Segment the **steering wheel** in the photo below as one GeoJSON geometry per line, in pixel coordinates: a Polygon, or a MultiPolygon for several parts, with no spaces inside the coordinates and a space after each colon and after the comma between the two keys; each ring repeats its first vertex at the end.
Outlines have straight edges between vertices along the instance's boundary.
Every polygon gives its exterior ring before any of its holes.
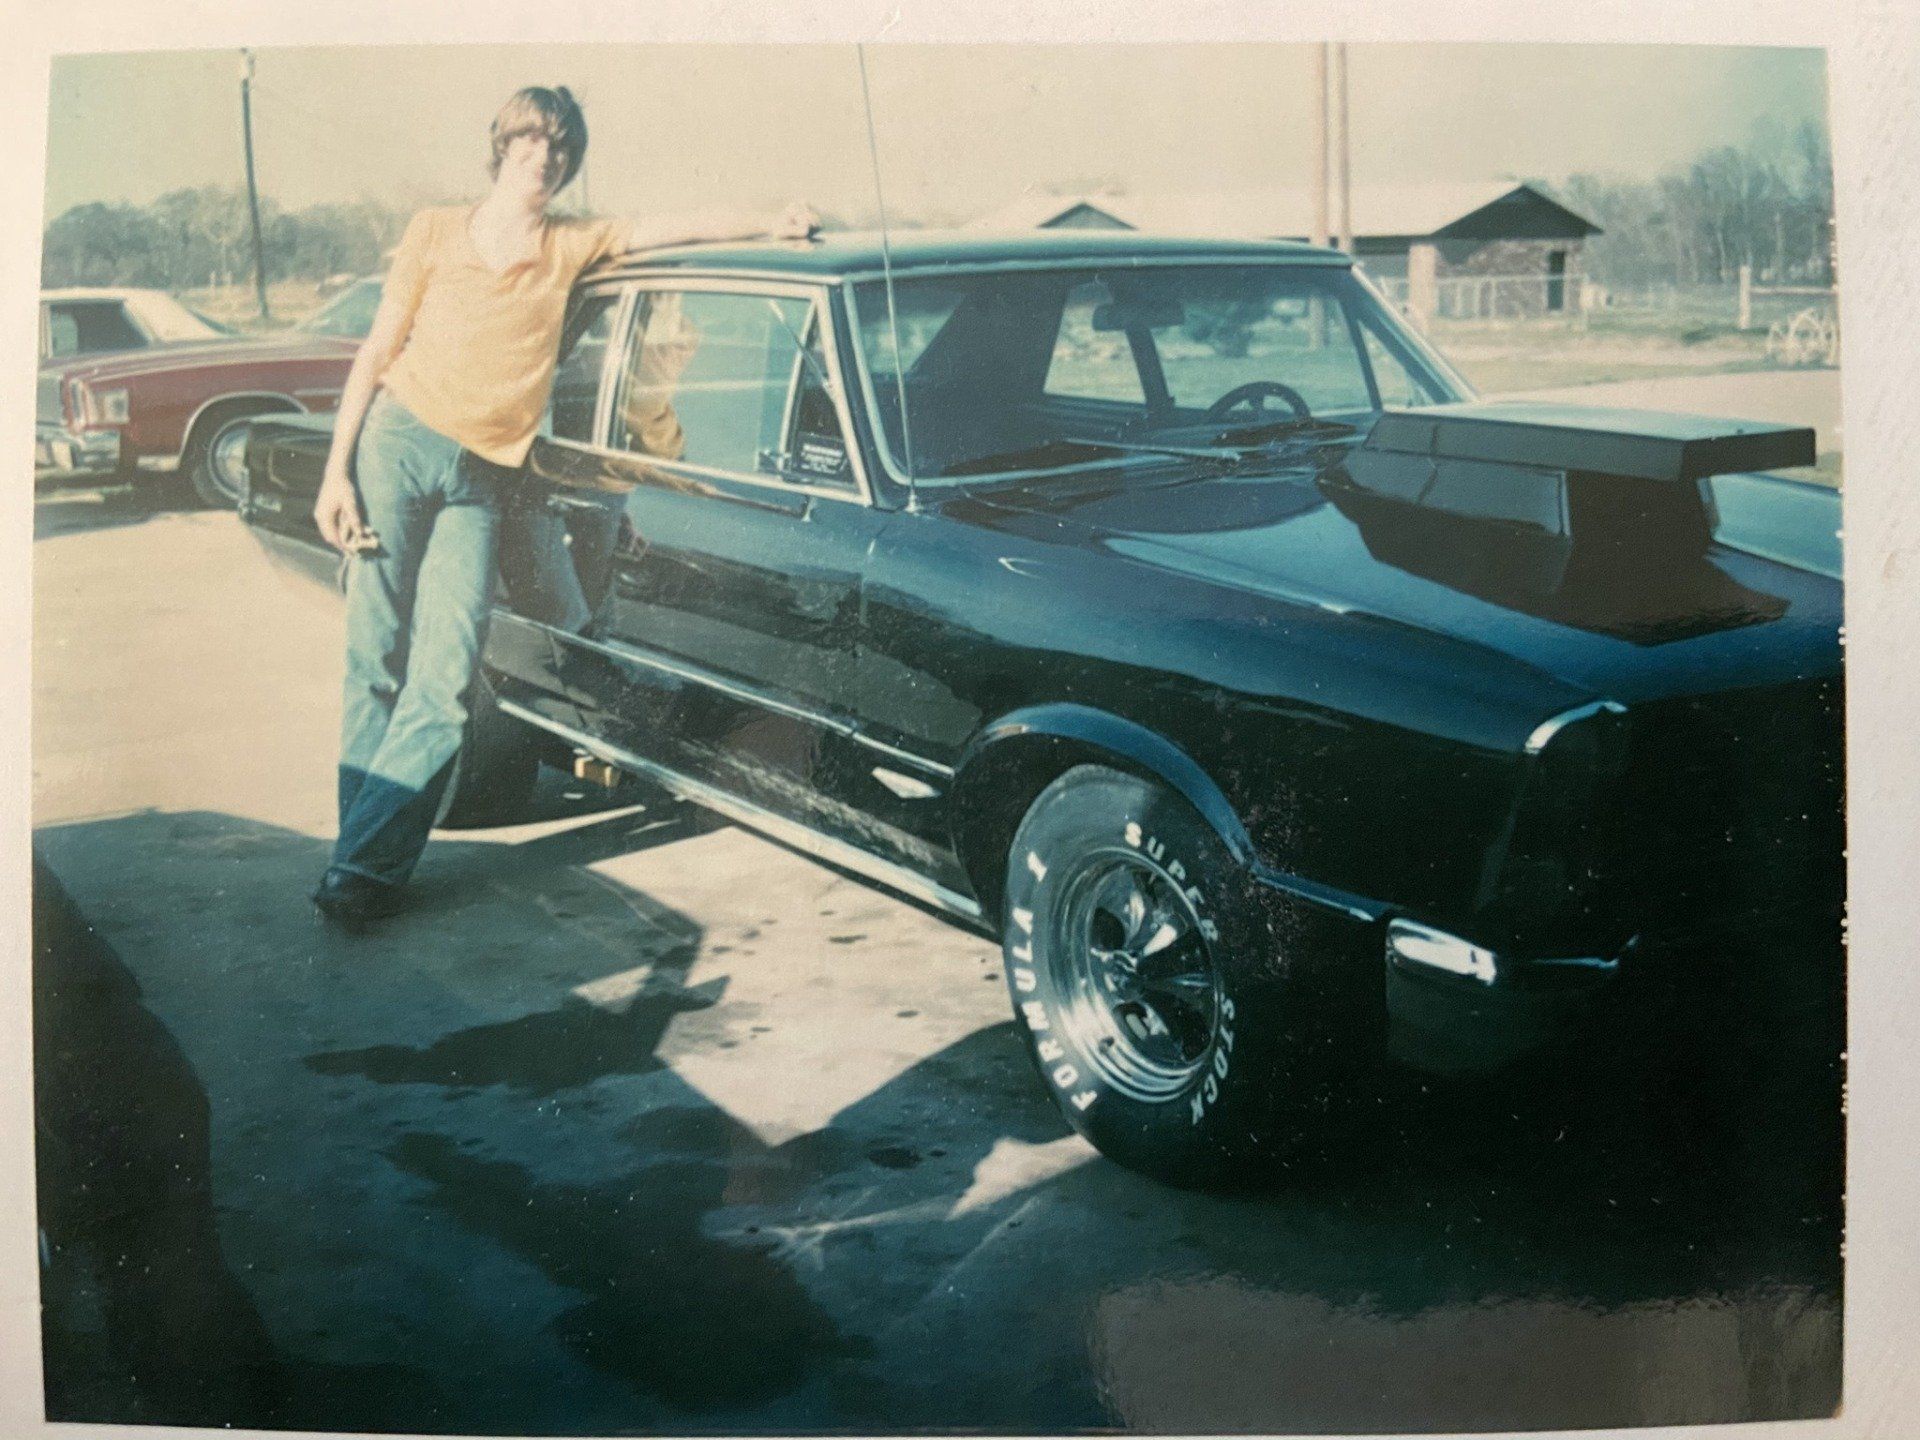
{"type": "Polygon", "coordinates": [[[1215,400],[1204,413],[1208,421],[1224,421],[1237,408],[1245,406],[1251,409],[1256,417],[1266,414],[1265,396],[1273,395],[1286,402],[1300,419],[1311,418],[1310,408],[1298,391],[1280,381],[1257,379],[1238,385],[1215,400]]]}

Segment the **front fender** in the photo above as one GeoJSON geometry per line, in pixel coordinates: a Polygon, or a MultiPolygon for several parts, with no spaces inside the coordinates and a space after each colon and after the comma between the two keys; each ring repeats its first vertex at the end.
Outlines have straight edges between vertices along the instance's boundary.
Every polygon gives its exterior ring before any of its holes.
{"type": "Polygon", "coordinates": [[[956,788],[966,787],[968,773],[981,774],[974,767],[992,768],[986,759],[999,746],[1027,737],[1048,737],[1108,753],[1153,776],[1181,794],[1218,834],[1238,863],[1250,866],[1256,858],[1246,827],[1220,787],[1197,762],[1171,741],[1135,721],[1090,706],[1068,702],[1051,702],[1018,709],[988,724],[967,745],[956,768],[956,788]]]}
{"type": "Polygon", "coordinates": [[[1213,830],[1256,887],[1285,894],[1346,919],[1371,924],[1388,912],[1383,903],[1277,868],[1259,856],[1242,817],[1213,776],[1182,748],[1142,723],[1088,705],[1052,701],[1015,710],[984,726],[966,747],[957,766],[953,792],[956,849],[987,914],[996,911],[1004,852],[1028,806],[1049,781],[1073,764],[1109,762],[1154,778],[1181,795],[1213,830]]]}

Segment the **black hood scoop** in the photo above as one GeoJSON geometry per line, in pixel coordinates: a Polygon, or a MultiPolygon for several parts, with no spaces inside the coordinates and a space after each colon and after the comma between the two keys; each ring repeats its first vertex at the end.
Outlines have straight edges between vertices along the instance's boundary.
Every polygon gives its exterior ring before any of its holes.
{"type": "Polygon", "coordinates": [[[1812,464],[1813,430],[1699,416],[1492,401],[1386,414],[1323,483],[1330,499],[1358,525],[1371,554],[1382,561],[1476,596],[1565,624],[1648,645],[1771,620],[1785,612],[1786,601],[1738,582],[1711,557],[1714,517],[1703,480],[1717,474],[1812,464]]]}

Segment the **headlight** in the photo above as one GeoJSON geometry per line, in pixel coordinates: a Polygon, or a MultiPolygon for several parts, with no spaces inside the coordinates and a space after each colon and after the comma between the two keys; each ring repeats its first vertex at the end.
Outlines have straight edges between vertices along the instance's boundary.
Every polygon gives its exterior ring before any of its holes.
{"type": "Polygon", "coordinates": [[[96,417],[101,422],[107,424],[127,424],[130,418],[130,408],[128,390],[120,389],[100,393],[93,397],[96,417]]]}

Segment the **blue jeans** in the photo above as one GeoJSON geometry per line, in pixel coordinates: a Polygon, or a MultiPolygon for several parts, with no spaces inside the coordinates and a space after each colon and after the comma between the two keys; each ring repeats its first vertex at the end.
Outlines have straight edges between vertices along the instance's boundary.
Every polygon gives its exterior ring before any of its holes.
{"type": "Polygon", "coordinates": [[[397,400],[381,391],[367,414],[356,450],[356,480],[364,518],[380,539],[379,551],[349,561],[346,669],[338,784],[339,830],[332,866],[392,885],[407,881],[428,839],[463,736],[469,698],[491,612],[501,489],[512,472],[488,462],[423,424],[397,400]]]}

